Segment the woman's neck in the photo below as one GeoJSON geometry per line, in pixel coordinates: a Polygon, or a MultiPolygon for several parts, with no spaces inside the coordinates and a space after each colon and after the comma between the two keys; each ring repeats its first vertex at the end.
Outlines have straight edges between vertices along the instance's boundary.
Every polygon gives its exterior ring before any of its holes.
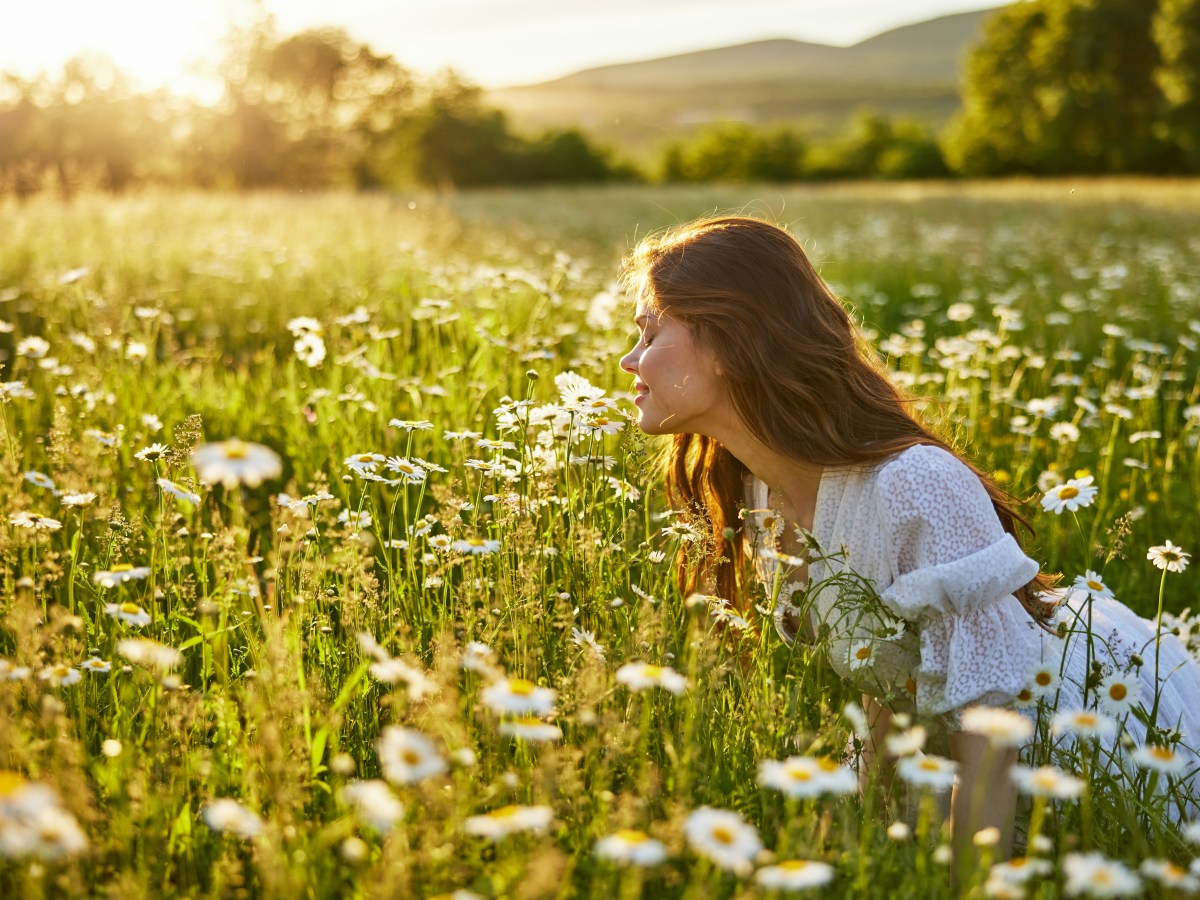
{"type": "Polygon", "coordinates": [[[747,467],[752,474],[768,486],[772,503],[790,522],[808,530],[812,529],[817,496],[824,467],[806,463],[778,453],[744,429],[735,429],[724,435],[713,435],[730,453],[747,467]]]}

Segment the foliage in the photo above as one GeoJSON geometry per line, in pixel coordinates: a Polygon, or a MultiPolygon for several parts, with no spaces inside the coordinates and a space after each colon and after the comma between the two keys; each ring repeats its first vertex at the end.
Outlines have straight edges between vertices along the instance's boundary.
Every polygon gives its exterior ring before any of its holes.
{"type": "Polygon", "coordinates": [[[1037,174],[1196,171],[1180,154],[1182,133],[1173,134],[1162,88],[1170,84],[1178,97],[1190,96],[1185,87],[1194,55],[1184,50],[1200,39],[1194,14],[1190,18],[1174,3],[1161,4],[1158,0],[1031,0],[1006,6],[985,22],[983,40],[968,54],[963,87],[963,109],[946,134],[946,151],[954,170],[974,175],[1022,172],[1037,174]]]}
{"type": "Polygon", "coordinates": [[[530,139],[511,133],[503,113],[482,105],[480,91],[450,75],[430,84],[419,83],[392,56],[378,53],[338,29],[318,28],[283,37],[266,20],[231,32],[219,69],[225,88],[220,104],[210,107],[157,94],[138,95],[108,59],[72,59],[57,80],[4,77],[0,98],[0,190],[27,194],[54,183],[63,195],[91,185],[118,192],[135,183],[178,183],[212,187],[394,187],[419,182],[442,185],[599,181],[633,176],[575,131],[552,131],[530,139]]]}

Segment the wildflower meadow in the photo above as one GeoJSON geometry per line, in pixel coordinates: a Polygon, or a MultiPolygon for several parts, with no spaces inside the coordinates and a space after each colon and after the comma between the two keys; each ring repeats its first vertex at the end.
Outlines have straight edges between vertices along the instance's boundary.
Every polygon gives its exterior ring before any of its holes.
{"type": "MultiPolygon", "coordinates": [[[[1123,738],[1129,716],[1153,722],[1157,698],[1137,695],[1133,668],[1155,664],[1157,645],[1138,648],[1127,669],[1095,667],[1084,707],[1055,704],[1056,670],[1035,671],[1013,710],[968,709],[961,726],[1023,749],[1014,777],[1021,799],[1012,857],[993,852],[996,834],[975,834],[977,863],[956,866],[943,810],[955,764],[927,747],[921,719],[899,716],[887,747],[899,761],[893,782],[855,774],[862,702],[835,677],[817,645],[783,643],[770,621],[776,594],[727,599],[678,590],[675,560],[705,552],[694,514],[665,507],[655,461],[661,445],[632,426],[631,380],[616,364],[633,339],[632,305],[617,283],[621,256],[645,233],[713,211],[762,214],[789,225],[927,420],[1016,496],[1035,531],[1026,548],[1068,588],[1124,602],[1200,655],[1195,554],[1200,551],[1200,190],[1190,183],[1052,182],[981,187],[629,188],[398,195],[156,194],[0,203],[0,897],[770,897],[801,891],[856,897],[1180,896],[1200,892],[1200,805],[1178,748],[1200,742],[1161,723],[1141,747],[1123,738]]],[[[891,623],[877,638],[890,641],[915,623],[891,623]]]]}

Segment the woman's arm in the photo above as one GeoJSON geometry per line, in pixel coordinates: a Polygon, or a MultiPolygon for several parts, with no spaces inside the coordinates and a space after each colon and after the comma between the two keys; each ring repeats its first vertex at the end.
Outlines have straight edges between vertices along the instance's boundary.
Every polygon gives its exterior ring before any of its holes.
{"type": "Polygon", "coordinates": [[[994,859],[1005,859],[1010,854],[1017,793],[1009,772],[1017,760],[1015,749],[994,746],[982,735],[965,732],[955,732],[950,735],[950,752],[958,767],[958,781],[954,789],[951,804],[951,823],[957,871],[962,875],[978,863],[978,852],[973,840],[977,832],[993,826],[999,830],[999,840],[993,851],[994,859]]]}

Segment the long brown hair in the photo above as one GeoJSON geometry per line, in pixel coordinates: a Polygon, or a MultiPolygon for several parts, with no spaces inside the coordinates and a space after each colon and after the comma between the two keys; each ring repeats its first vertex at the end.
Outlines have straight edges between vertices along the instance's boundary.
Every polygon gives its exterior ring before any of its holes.
{"type": "MultiPolygon", "coordinates": [[[[919,422],[908,410],[913,398],[902,395],[884,373],[876,354],[860,335],[847,311],[817,273],[798,242],[782,229],[757,219],[732,215],[702,220],[643,240],[625,262],[625,284],[645,307],[683,322],[695,338],[715,354],[737,413],[758,439],[777,452],[812,465],[839,467],[874,464],[915,445],[934,445],[954,454],[977,475],[988,493],[1004,531],[1017,537],[1017,524],[1032,535],[1028,521],[1017,512],[1015,501],[988,476],[919,422]]],[[[744,535],[739,517],[748,469],[716,440],[699,434],[675,434],[662,463],[670,504],[698,512],[708,521],[711,553],[697,566],[680,554],[679,585],[687,592],[711,577],[721,597],[742,601],[744,535]]],[[[1035,595],[1054,584],[1058,578],[1040,573],[1016,594],[1035,620],[1043,622],[1049,609],[1035,595]]]]}

